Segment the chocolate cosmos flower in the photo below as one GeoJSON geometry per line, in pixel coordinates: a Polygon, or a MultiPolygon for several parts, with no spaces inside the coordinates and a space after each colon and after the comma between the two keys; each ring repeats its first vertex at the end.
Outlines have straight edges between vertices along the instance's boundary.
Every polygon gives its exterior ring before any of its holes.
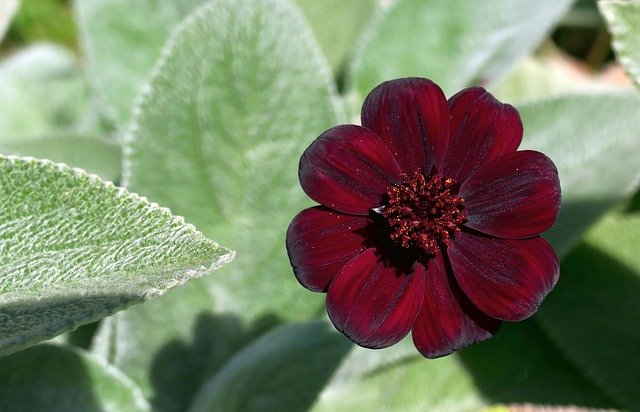
{"type": "Polygon", "coordinates": [[[371,92],[364,103],[361,116],[362,126],[340,125],[325,132],[313,142],[300,159],[299,176],[303,190],[322,206],[306,209],[296,216],[287,231],[287,251],[298,281],[309,290],[327,293],[327,312],[335,327],[357,344],[371,348],[387,347],[399,341],[411,330],[415,346],[426,357],[439,357],[494,335],[502,321],[520,321],[532,315],[556,283],[559,272],[557,255],[540,234],[550,228],[557,218],[561,199],[557,169],[548,157],[532,150],[517,151],[524,130],[518,113],[511,105],[502,104],[481,87],[465,89],[447,101],[439,86],[426,79],[408,78],[384,82],[371,92]]]}

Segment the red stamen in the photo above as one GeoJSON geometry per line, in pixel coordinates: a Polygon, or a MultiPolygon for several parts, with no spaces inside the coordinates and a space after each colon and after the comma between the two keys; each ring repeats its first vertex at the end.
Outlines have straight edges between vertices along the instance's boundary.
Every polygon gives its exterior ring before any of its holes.
{"type": "Polygon", "coordinates": [[[453,179],[444,177],[437,173],[432,174],[427,181],[421,169],[417,169],[412,178],[403,173],[401,185],[390,187],[387,192],[388,202],[382,213],[391,229],[391,239],[404,248],[417,247],[423,249],[426,253],[431,255],[435,254],[440,246],[450,246],[452,237],[460,233],[460,225],[467,219],[467,213],[464,209],[464,199],[457,195],[457,182],[453,179]]]}

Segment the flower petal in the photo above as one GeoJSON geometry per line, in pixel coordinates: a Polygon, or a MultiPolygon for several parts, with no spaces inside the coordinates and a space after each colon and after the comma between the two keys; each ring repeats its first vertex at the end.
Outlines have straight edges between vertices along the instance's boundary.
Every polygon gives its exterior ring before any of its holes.
{"type": "Polygon", "coordinates": [[[392,184],[399,182],[401,173],[399,166],[381,139],[369,130],[359,126],[349,125],[341,125],[330,129],[317,138],[302,155],[299,167],[299,176],[302,188],[313,199],[323,205],[345,213],[367,215],[370,209],[381,205],[382,196],[392,184]]]}
{"type": "Polygon", "coordinates": [[[303,286],[313,291],[326,291],[331,281],[346,262],[366,250],[365,243],[365,231],[369,221],[368,217],[343,214],[324,207],[320,206],[303,210],[295,217],[289,226],[286,237],[286,247],[295,276],[303,286]]]}
{"type": "Polygon", "coordinates": [[[410,331],[423,301],[425,280],[422,272],[412,273],[411,269],[406,270],[387,264],[377,257],[374,248],[370,248],[347,263],[334,279],[329,288],[327,299],[327,310],[329,317],[337,329],[359,345],[371,348],[381,348],[390,346],[402,339],[410,331]]]}
{"type": "MultiPolygon", "coordinates": [[[[443,259],[441,253],[437,253],[435,257],[428,262],[428,270],[426,276],[425,296],[422,306],[412,330],[412,336],[414,344],[421,354],[428,358],[435,358],[447,355],[471,344],[488,339],[497,332],[501,322],[488,316],[475,307],[463,293],[443,259]]],[[[424,272],[424,267],[420,265],[424,272]]]]}
{"type": "Polygon", "coordinates": [[[515,151],[521,142],[523,131],[521,119],[516,109],[509,105],[501,103],[482,87],[473,87],[461,91],[449,99],[449,107],[451,118],[449,145],[441,170],[442,174],[459,182],[463,182],[469,174],[479,166],[488,160],[501,155],[515,151]]]}
{"type": "Polygon", "coordinates": [[[514,240],[483,237],[463,232],[455,238],[453,246],[449,248],[448,254],[453,271],[458,282],[464,292],[477,307],[490,316],[507,321],[519,321],[529,317],[534,313],[545,297],[552,289],[557,281],[559,274],[558,258],[549,244],[542,237],[514,240]]]}
{"type": "Polygon", "coordinates": [[[459,195],[464,199],[468,217],[465,226],[494,236],[505,238],[524,238],[538,235],[551,227],[557,219],[560,205],[560,186],[557,169],[553,163],[547,156],[535,151],[518,151],[496,158],[484,164],[474,172],[460,188],[459,195]]]}
{"type": "Polygon", "coordinates": [[[445,96],[439,86],[429,80],[420,78],[405,78],[385,82],[376,87],[367,97],[362,107],[361,120],[363,126],[373,131],[382,138],[396,158],[403,171],[411,176],[418,167],[429,175],[434,164],[439,166],[447,148],[449,128],[449,112],[445,96]]]}

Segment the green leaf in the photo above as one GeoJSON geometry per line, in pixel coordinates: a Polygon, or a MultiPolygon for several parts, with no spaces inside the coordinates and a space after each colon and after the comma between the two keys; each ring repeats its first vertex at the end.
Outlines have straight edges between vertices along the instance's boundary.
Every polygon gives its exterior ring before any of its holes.
{"type": "Polygon", "coordinates": [[[117,143],[100,137],[104,132],[99,123],[99,119],[92,119],[94,112],[86,83],[73,54],[64,48],[47,44],[37,44],[11,56],[0,65],[0,117],[0,153],[6,155],[29,156],[65,163],[73,167],[83,168],[108,180],[119,179],[121,164],[121,149],[117,143]]]}
{"type": "Polygon", "coordinates": [[[504,324],[496,337],[491,340],[463,350],[457,354],[435,360],[427,360],[418,355],[410,339],[406,339],[394,347],[380,351],[356,348],[348,359],[344,362],[321,394],[313,410],[318,411],[343,410],[347,411],[376,410],[400,411],[409,410],[427,410],[476,411],[491,404],[524,403],[537,403],[570,405],[575,404],[597,407],[611,407],[611,401],[582,377],[550,343],[532,320],[514,325],[504,324]]]}
{"type": "Polygon", "coordinates": [[[472,377],[455,356],[450,356],[434,360],[428,360],[418,355],[409,337],[393,347],[379,351],[355,347],[349,356],[336,372],[332,379],[319,396],[317,401],[311,410],[315,412],[344,411],[454,411],[458,412],[477,411],[489,405],[475,386],[472,377]]]}
{"type": "Polygon", "coordinates": [[[20,4],[20,0],[3,0],[0,4],[0,43],[4,38],[5,34],[8,29],[12,19],[18,9],[20,4]]]}
{"type": "Polygon", "coordinates": [[[352,347],[349,340],[338,334],[330,324],[318,321],[314,323],[282,326],[273,330],[238,353],[210,380],[204,385],[194,400],[190,411],[195,412],[203,411],[288,410],[308,410],[319,393],[352,347]]]}
{"type": "Polygon", "coordinates": [[[527,57],[522,61],[504,78],[490,88],[495,97],[499,100],[512,103],[528,102],[562,96],[571,93],[585,93],[623,91],[628,91],[634,87],[624,82],[616,83],[607,80],[605,76],[594,76],[586,70],[579,70],[564,57],[563,53],[549,42],[534,55],[527,57]]]}
{"type": "Polygon", "coordinates": [[[612,402],[570,365],[548,340],[533,321],[528,321],[514,325],[505,325],[496,338],[463,351],[456,355],[436,360],[423,359],[417,352],[409,337],[392,348],[376,351],[355,347],[325,322],[283,326],[272,331],[240,351],[201,389],[191,408],[192,412],[208,410],[305,410],[324,411],[383,410],[387,411],[432,410],[475,411],[494,403],[531,403],[601,407],[613,407],[612,402]]]}
{"type": "Polygon", "coordinates": [[[297,175],[299,156],[314,138],[338,121],[334,105],[329,71],[325,62],[317,59],[316,46],[308,29],[301,21],[299,13],[289,3],[278,0],[218,0],[210,3],[193,14],[174,36],[167,48],[147,91],[140,100],[131,134],[126,142],[125,180],[128,187],[168,206],[207,234],[213,234],[240,253],[237,263],[221,274],[211,288],[217,306],[250,318],[271,311],[290,319],[301,319],[317,312],[320,304],[313,304],[294,279],[284,248],[284,233],[293,216],[310,202],[299,186],[297,175]],[[233,35],[233,43],[223,40],[233,35]]]}
{"type": "Polygon", "coordinates": [[[138,388],[125,376],[115,368],[102,362],[84,351],[67,347],[51,345],[39,345],[0,359],[0,410],[17,412],[24,411],[86,411],[109,411],[118,412],[149,411],[149,406],[138,388]]]}
{"type": "Polygon", "coordinates": [[[166,388],[187,387],[184,392],[195,392],[208,375],[241,346],[278,320],[306,319],[321,312],[323,296],[306,292],[295,280],[285,252],[284,237],[288,224],[295,214],[312,203],[298,186],[297,167],[300,155],[316,136],[339,121],[329,67],[320,58],[311,33],[296,9],[288,2],[273,0],[220,0],[211,2],[197,11],[179,29],[168,45],[147,91],[140,100],[131,135],[126,142],[125,179],[129,187],[169,206],[203,231],[238,251],[238,261],[218,273],[215,280],[195,282],[157,301],[131,309],[117,316],[116,329],[129,331],[118,335],[114,346],[100,353],[112,353],[114,363],[137,382],[161,410],[185,410],[184,396],[166,388]],[[215,346],[174,357],[166,355],[178,344],[185,348],[206,347],[209,337],[199,338],[200,322],[215,328],[215,346]],[[164,318],[176,320],[176,330],[144,319],[164,318]]]}
{"type": "Polygon", "coordinates": [[[89,98],[87,88],[74,56],[71,52],[61,47],[49,44],[37,44],[8,57],[0,66],[0,137],[0,143],[26,138],[44,136],[54,131],[59,132],[68,131],[80,123],[89,98]]]}
{"type": "Polygon", "coordinates": [[[356,52],[348,82],[362,100],[371,89],[385,80],[409,76],[417,76],[430,78],[441,86],[446,94],[450,95],[467,86],[477,83],[490,83],[498,79],[520,59],[532,51],[568,9],[573,0],[545,0],[533,2],[526,0],[487,0],[480,2],[472,2],[465,0],[400,0],[374,24],[356,52]]]}
{"type": "Polygon", "coordinates": [[[77,134],[68,133],[57,135],[53,134],[45,137],[0,141],[0,153],[7,155],[28,156],[39,158],[45,158],[57,162],[64,163],[72,167],[79,167],[96,174],[105,180],[115,181],[120,177],[121,161],[121,146],[112,140],[77,134]]]}
{"type": "Polygon", "coordinates": [[[11,352],[77,327],[163,293],[168,289],[209,273],[231,259],[233,253],[206,239],[192,227],[160,207],[77,169],[38,160],[0,157],[0,354],[11,352]]]}
{"type": "Polygon", "coordinates": [[[467,371],[472,374],[475,385],[485,398],[493,403],[508,404],[519,404],[530,403],[548,405],[576,405],[594,408],[618,408],[617,404],[586,378],[574,365],[567,361],[563,355],[545,335],[539,326],[532,319],[514,324],[504,323],[496,336],[490,340],[463,350],[457,355],[467,371]]]}
{"type": "Polygon", "coordinates": [[[598,3],[599,8],[607,23],[613,38],[612,43],[617,55],[619,61],[629,75],[634,81],[637,87],[640,87],[640,1],[636,0],[600,0],[598,3]]]}
{"type": "Polygon", "coordinates": [[[559,283],[542,307],[537,316],[546,331],[570,359],[583,370],[586,375],[619,402],[624,409],[640,411],[640,360],[637,355],[640,347],[640,258],[638,251],[640,236],[640,212],[626,214],[617,213],[608,216],[589,232],[585,240],[563,261],[559,283]]]}
{"type": "Polygon", "coordinates": [[[294,0],[302,10],[308,20],[319,43],[334,71],[339,70],[352,50],[356,39],[364,27],[373,17],[376,10],[376,0],[325,0],[321,1],[315,0],[294,0]]]}
{"type": "Polygon", "coordinates": [[[129,120],[135,98],[150,75],[154,64],[160,55],[161,49],[174,27],[197,6],[205,0],[132,0],[75,0],[75,8],[79,30],[86,54],[89,71],[93,82],[98,92],[102,95],[108,114],[119,128],[123,129],[129,120]]]}
{"type": "Polygon", "coordinates": [[[552,244],[559,256],[563,256],[580,240],[585,231],[608,210],[632,194],[640,178],[640,98],[637,94],[599,93],[599,94],[567,96],[521,106],[519,110],[523,120],[525,131],[522,147],[538,150],[548,155],[558,167],[562,191],[562,203],[559,219],[551,230],[544,235],[552,244]]]}
{"type": "Polygon", "coordinates": [[[214,303],[203,279],[199,279],[174,292],[118,314],[104,321],[93,343],[92,352],[116,365],[137,383],[151,401],[155,411],[183,411],[187,409],[201,385],[237,351],[278,322],[277,318],[267,315],[249,324],[233,313],[213,313],[214,303]]]}

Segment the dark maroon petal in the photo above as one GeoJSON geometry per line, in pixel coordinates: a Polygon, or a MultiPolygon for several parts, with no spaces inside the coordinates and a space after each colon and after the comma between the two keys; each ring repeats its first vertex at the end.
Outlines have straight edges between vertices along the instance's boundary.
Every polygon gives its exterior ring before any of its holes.
{"type": "Polygon", "coordinates": [[[449,112],[446,99],[441,89],[434,83],[429,80],[420,78],[405,78],[385,82],[376,87],[367,97],[362,107],[361,120],[363,126],[373,131],[382,138],[396,158],[404,172],[411,176],[418,167],[428,174],[434,164],[439,166],[447,148],[449,128],[449,112]]]}
{"type": "Polygon", "coordinates": [[[463,232],[457,236],[448,253],[453,271],[458,282],[464,292],[477,307],[490,316],[507,321],[520,321],[534,314],[538,307],[557,281],[559,274],[558,258],[549,244],[542,237],[514,240],[483,237],[463,232]]]}
{"type": "Polygon", "coordinates": [[[450,270],[445,263],[441,254],[437,253],[435,257],[428,262],[428,269],[426,277],[425,294],[423,304],[412,330],[412,336],[414,344],[421,354],[428,358],[435,358],[447,355],[471,344],[488,339],[496,333],[501,322],[486,315],[473,305],[460,289],[450,270]]]}
{"type": "Polygon", "coordinates": [[[560,205],[560,186],[557,169],[553,163],[547,156],[535,151],[520,151],[507,154],[486,163],[476,170],[460,188],[459,195],[464,199],[468,217],[465,226],[495,236],[505,238],[524,238],[538,235],[551,227],[557,219],[560,205]]]}
{"type": "Polygon", "coordinates": [[[302,285],[313,291],[326,291],[331,281],[346,262],[366,250],[365,243],[365,232],[368,221],[368,217],[343,214],[324,207],[320,206],[304,210],[297,215],[290,224],[286,237],[286,247],[295,276],[302,285]]]}
{"type": "Polygon", "coordinates": [[[425,280],[423,270],[416,273],[401,270],[384,262],[376,256],[375,249],[371,248],[349,261],[336,276],[330,286],[327,297],[327,310],[329,317],[337,329],[359,345],[371,348],[381,348],[390,346],[402,339],[412,327],[423,301],[425,280]]]}
{"type": "Polygon", "coordinates": [[[299,176],[302,188],[313,199],[323,205],[345,213],[364,215],[368,214],[370,209],[381,205],[382,196],[387,190],[389,186],[399,181],[401,173],[399,166],[381,139],[369,130],[359,126],[349,125],[342,125],[330,129],[317,138],[302,155],[299,167],[299,176]]]}
{"type": "Polygon", "coordinates": [[[521,119],[516,109],[509,105],[501,103],[480,86],[463,90],[449,99],[449,108],[451,116],[450,134],[448,150],[441,169],[442,174],[462,183],[472,171],[488,160],[516,150],[521,142],[523,131],[521,119]]]}

